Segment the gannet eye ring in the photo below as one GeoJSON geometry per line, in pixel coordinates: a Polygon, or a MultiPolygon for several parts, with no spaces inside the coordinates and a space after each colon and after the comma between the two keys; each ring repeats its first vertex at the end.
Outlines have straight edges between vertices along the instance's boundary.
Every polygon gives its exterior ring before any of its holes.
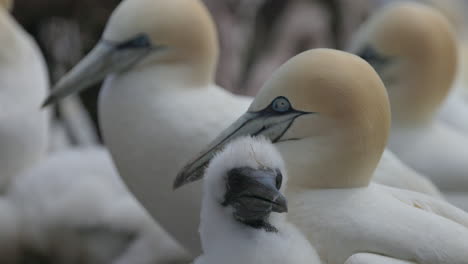
{"type": "Polygon", "coordinates": [[[273,102],[272,103],[272,109],[277,112],[283,113],[288,111],[291,110],[291,105],[287,98],[282,96],[275,98],[273,102]]]}

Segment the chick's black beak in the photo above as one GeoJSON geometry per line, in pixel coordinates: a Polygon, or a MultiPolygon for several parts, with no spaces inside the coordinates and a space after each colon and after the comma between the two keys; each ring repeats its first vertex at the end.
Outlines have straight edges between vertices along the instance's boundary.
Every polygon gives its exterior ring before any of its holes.
{"type": "Polygon", "coordinates": [[[234,215],[236,219],[244,222],[261,221],[266,219],[271,212],[283,213],[287,211],[287,201],[280,191],[282,176],[280,170],[266,169],[255,169],[247,167],[242,167],[233,169],[228,172],[227,186],[227,190],[223,204],[224,206],[231,205],[234,209],[234,215]]]}

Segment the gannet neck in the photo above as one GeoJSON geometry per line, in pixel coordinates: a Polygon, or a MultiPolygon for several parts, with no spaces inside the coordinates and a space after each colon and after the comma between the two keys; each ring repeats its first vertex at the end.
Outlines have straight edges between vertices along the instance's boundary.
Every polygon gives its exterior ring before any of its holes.
{"type": "Polygon", "coordinates": [[[402,126],[415,126],[431,121],[435,113],[447,95],[455,76],[457,63],[457,51],[455,35],[448,21],[438,12],[430,7],[414,3],[396,3],[384,8],[381,12],[377,13],[362,27],[352,45],[351,50],[362,55],[364,50],[373,50],[374,56],[367,54],[363,55],[373,64],[377,58],[381,58],[379,65],[374,65],[385,84],[388,92],[392,108],[392,118],[393,124],[398,124],[402,126]]]}
{"type": "Polygon", "coordinates": [[[253,111],[264,108],[267,102],[279,95],[287,97],[290,101],[293,108],[301,111],[317,113],[298,117],[284,134],[277,145],[286,162],[291,184],[314,188],[337,188],[367,186],[386,144],[390,125],[390,114],[388,100],[384,86],[374,70],[364,61],[356,56],[342,52],[324,49],[319,49],[303,53],[293,58],[281,67],[259,92],[248,111],[253,111]]]}
{"type": "Polygon", "coordinates": [[[144,68],[159,64],[166,66],[157,68],[167,68],[166,74],[177,75],[173,72],[184,72],[184,75],[177,77],[190,79],[191,83],[204,84],[212,83],[218,56],[218,47],[216,29],[206,8],[197,0],[165,0],[161,1],[145,0],[127,0],[122,2],[112,15],[107,25],[103,35],[104,40],[116,43],[121,43],[140,34],[147,35],[156,50],[149,55],[132,68],[132,71],[139,71],[144,68]]]}

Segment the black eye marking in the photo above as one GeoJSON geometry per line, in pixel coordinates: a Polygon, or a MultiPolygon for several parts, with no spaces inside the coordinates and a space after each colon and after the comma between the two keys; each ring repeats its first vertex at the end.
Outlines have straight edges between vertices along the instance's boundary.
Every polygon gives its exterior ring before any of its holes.
{"type": "Polygon", "coordinates": [[[371,66],[375,68],[376,71],[380,74],[380,73],[383,69],[391,60],[391,58],[389,57],[384,56],[377,51],[371,46],[367,44],[357,55],[359,56],[363,59],[367,61],[371,66]]]}
{"type": "Polygon", "coordinates": [[[367,44],[361,51],[356,54],[365,60],[373,67],[387,87],[388,88],[393,84],[399,80],[389,72],[387,70],[390,66],[398,61],[396,57],[386,56],[381,54],[377,51],[371,46],[367,44]]]}
{"type": "Polygon", "coordinates": [[[276,98],[275,98],[271,104],[272,109],[277,112],[283,113],[291,110],[291,105],[289,101],[286,97],[280,96],[276,98]]]}
{"type": "Polygon", "coordinates": [[[279,190],[280,189],[282,185],[283,177],[281,171],[278,169],[276,169],[276,173],[277,175],[275,180],[276,188],[279,190]]]}
{"type": "Polygon", "coordinates": [[[128,49],[145,48],[149,48],[152,46],[151,41],[147,35],[145,34],[140,34],[135,37],[127,41],[121,43],[116,46],[116,49],[122,50],[123,49],[128,49]]]}

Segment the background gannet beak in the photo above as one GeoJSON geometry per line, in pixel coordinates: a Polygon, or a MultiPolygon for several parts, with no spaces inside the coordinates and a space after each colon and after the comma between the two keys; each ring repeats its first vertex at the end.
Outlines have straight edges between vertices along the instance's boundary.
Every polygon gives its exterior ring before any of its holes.
{"type": "Polygon", "coordinates": [[[132,66],[137,62],[148,54],[153,49],[149,41],[141,41],[142,37],[146,38],[146,35],[140,35],[122,43],[114,43],[109,41],[103,40],[77,65],[71,71],[61,78],[58,82],[52,89],[51,93],[42,105],[43,107],[55,103],[59,100],[73,93],[78,92],[91,86],[102,80],[108,75],[117,72],[124,71],[132,66]]]}
{"type": "Polygon", "coordinates": [[[284,113],[277,113],[263,110],[258,112],[248,112],[243,115],[228,128],[221,133],[209,146],[183,168],[176,177],[173,187],[176,189],[188,183],[201,179],[203,176],[204,170],[210,161],[218,151],[222,150],[224,146],[234,139],[243,136],[259,136],[261,135],[271,140],[273,143],[281,141],[281,138],[297,117],[307,114],[312,114],[312,112],[304,112],[295,110],[284,113]]]}

